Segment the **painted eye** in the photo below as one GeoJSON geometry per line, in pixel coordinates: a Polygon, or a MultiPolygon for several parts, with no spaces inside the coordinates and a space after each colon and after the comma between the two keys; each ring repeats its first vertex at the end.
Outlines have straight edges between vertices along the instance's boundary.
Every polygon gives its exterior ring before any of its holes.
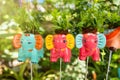
{"type": "Polygon", "coordinates": [[[97,43],[97,40],[95,40],[95,43],[97,43]]]}
{"type": "Polygon", "coordinates": [[[33,42],[28,42],[28,44],[31,44],[33,42]]]}
{"type": "Polygon", "coordinates": [[[63,40],[63,43],[66,43],[66,40],[63,40]]]}
{"type": "Polygon", "coordinates": [[[83,39],[83,43],[86,43],[86,41],[87,40],[83,39]]]}
{"type": "Polygon", "coordinates": [[[23,42],[24,41],[21,41],[21,45],[23,42]]]}

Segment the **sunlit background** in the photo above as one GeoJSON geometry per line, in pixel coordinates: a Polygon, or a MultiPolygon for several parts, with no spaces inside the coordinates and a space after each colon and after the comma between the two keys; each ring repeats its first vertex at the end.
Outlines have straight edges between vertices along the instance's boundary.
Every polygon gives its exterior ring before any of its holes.
{"type": "MultiPolygon", "coordinates": [[[[24,62],[19,62],[17,61],[18,53],[18,49],[15,49],[12,44],[12,40],[14,35],[18,33],[31,32],[32,32],[32,29],[36,29],[35,33],[40,33],[43,37],[44,39],[47,34],[55,34],[55,29],[66,29],[75,36],[76,34],[81,33],[83,27],[89,28],[92,27],[92,28],[96,28],[99,32],[106,33],[110,31],[119,26],[120,26],[120,0],[0,0],[0,80],[30,80],[30,67],[29,60],[23,63],[24,62]]],[[[87,62],[85,61],[81,61],[77,58],[79,53],[77,48],[75,47],[72,51],[72,55],[71,62],[69,63],[62,63],[62,80],[93,80],[93,72],[97,75],[97,79],[95,80],[105,80],[107,69],[109,54],[109,50],[106,48],[102,49],[100,55],[100,62],[93,62],[91,58],[89,59],[88,68],[87,67],[87,62]]],[[[36,80],[59,80],[59,74],[60,64],[59,60],[55,63],[50,62],[49,57],[50,57],[50,53],[44,46],[44,50],[45,50],[44,56],[39,62],[39,64],[33,64],[33,79],[36,80]]],[[[110,80],[119,80],[117,69],[120,67],[120,50],[117,50],[117,51],[113,53],[110,67],[111,67],[109,75],[110,80]]]]}

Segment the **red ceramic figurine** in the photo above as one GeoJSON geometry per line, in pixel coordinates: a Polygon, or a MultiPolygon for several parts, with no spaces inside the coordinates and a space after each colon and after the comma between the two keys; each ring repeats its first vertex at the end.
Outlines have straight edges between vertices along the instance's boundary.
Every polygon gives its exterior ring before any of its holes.
{"type": "Polygon", "coordinates": [[[66,62],[70,62],[71,54],[71,50],[74,46],[74,39],[73,35],[69,34],[66,35],[62,34],[57,34],[55,35],[48,35],[45,40],[46,46],[47,49],[50,50],[51,55],[50,56],[50,60],[51,62],[55,62],[59,59],[57,58],[63,58],[63,61],[66,62]]]}

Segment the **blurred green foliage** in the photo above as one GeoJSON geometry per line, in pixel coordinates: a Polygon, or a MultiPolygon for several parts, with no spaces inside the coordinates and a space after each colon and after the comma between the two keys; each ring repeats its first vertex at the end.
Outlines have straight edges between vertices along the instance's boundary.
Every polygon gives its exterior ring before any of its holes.
{"type": "MultiPolygon", "coordinates": [[[[83,29],[88,29],[88,32],[93,29],[97,29],[98,32],[103,32],[107,30],[116,28],[116,27],[120,26],[120,4],[119,0],[68,0],[46,0],[42,3],[38,3],[37,0],[35,0],[32,2],[25,2],[25,0],[21,3],[17,0],[0,0],[0,31],[0,80],[30,80],[30,75],[31,77],[30,71],[29,60],[24,63],[22,63],[16,62],[17,56],[17,49],[13,48],[12,43],[12,39],[14,35],[14,34],[22,32],[32,33],[37,34],[35,33],[40,33],[43,37],[44,38],[48,33],[54,34],[55,30],[57,29],[68,30],[68,32],[73,34],[75,35],[79,33],[82,33],[83,29]]],[[[88,67],[88,73],[87,78],[86,76],[87,70],[86,66],[86,62],[77,60],[78,54],[78,50],[79,49],[75,48],[72,51],[72,55],[71,62],[69,63],[62,63],[62,80],[83,80],[86,78],[89,80],[92,80],[92,71],[95,71],[97,75],[97,80],[104,80],[106,75],[109,56],[109,49],[107,48],[102,49],[100,57],[101,57],[101,61],[99,62],[93,62],[90,57],[88,67]]],[[[59,59],[56,63],[52,63],[49,61],[50,53],[45,47],[45,51],[44,58],[40,60],[40,61],[38,65],[33,64],[33,80],[59,80],[59,70],[60,66],[59,59]]],[[[120,50],[115,51],[117,52],[113,52],[112,59],[110,67],[109,79],[112,80],[119,80],[117,72],[117,70],[120,66],[120,50]]]]}

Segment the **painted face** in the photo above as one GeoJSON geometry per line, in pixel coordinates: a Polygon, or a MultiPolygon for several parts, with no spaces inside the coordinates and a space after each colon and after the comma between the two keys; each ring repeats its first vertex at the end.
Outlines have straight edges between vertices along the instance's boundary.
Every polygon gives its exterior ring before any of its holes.
{"type": "Polygon", "coordinates": [[[67,43],[66,40],[66,35],[54,35],[54,38],[53,43],[55,48],[65,48],[67,43]]]}
{"type": "Polygon", "coordinates": [[[31,35],[26,35],[22,36],[21,41],[22,48],[25,50],[29,50],[34,48],[35,46],[35,40],[34,35],[30,34],[31,35]]]}
{"type": "Polygon", "coordinates": [[[93,48],[97,47],[98,39],[97,41],[97,36],[94,34],[84,34],[84,36],[82,40],[84,46],[88,48],[93,48]]]}

